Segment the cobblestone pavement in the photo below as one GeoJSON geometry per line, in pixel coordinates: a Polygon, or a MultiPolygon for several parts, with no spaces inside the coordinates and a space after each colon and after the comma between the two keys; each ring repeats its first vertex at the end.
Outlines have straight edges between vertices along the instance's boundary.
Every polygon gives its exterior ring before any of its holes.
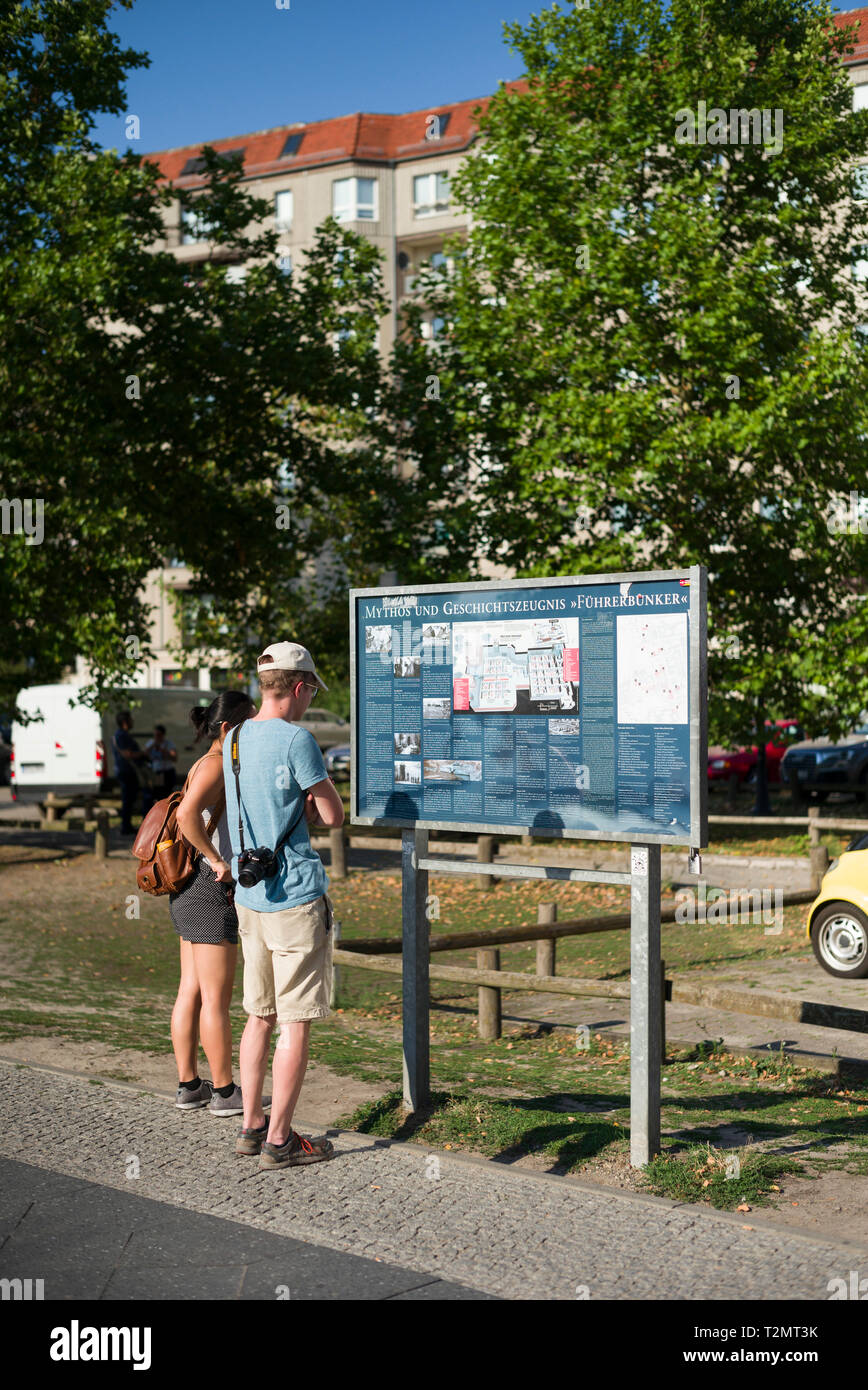
{"type": "Polygon", "coordinates": [[[526,1299],[826,1300],[828,1280],[868,1266],[868,1248],[845,1242],[824,1242],[761,1225],[761,1218],[699,1212],[669,1201],[597,1189],[568,1178],[517,1172],[500,1165],[332,1130],[338,1156],[326,1164],[261,1174],[254,1162],[233,1157],[237,1120],[219,1121],[205,1111],[179,1113],[168,1098],[112,1083],[96,1084],[82,1078],[0,1061],[0,1154],[21,1162],[352,1255],[373,1258],[500,1297],[526,1299]]]}

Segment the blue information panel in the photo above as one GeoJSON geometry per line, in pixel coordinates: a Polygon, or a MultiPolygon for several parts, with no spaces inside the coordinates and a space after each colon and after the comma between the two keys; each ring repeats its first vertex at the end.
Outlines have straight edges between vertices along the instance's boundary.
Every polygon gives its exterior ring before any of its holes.
{"type": "Polygon", "coordinates": [[[353,659],[353,821],[470,830],[515,830],[589,838],[705,843],[704,677],[705,659],[704,573],[699,567],[674,575],[612,576],[401,590],[352,591],[351,600],[353,659]]]}

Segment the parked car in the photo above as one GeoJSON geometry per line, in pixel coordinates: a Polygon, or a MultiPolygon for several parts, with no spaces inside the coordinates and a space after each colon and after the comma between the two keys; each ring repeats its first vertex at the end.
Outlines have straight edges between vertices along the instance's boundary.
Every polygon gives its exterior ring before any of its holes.
{"type": "Polygon", "coordinates": [[[325,754],[324,761],[329,776],[336,780],[348,779],[350,774],[351,748],[348,743],[331,747],[325,754]]]}
{"type": "Polygon", "coordinates": [[[349,738],[350,730],[349,721],[328,710],[310,708],[299,722],[303,728],[308,728],[322,751],[339,744],[345,744],[349,738]]]}
{"type": "MultiPolygon", "coordinates": [[[[710,749],[708,760],[708,783],[728,782],[735,776],[740,784],[752,784],[756,778],[758,755],[757,746],[729,751],[719,748],[710,749]]],[[[769,784],[780,781],[780,768],[782,760],[791,745],[803,737],[803,729],[793,720],[784,719],[775,721],[767,720],[766,726],[772,733],[766,748],[766,768],[769,784]]]]}
{"type": "Polygon", "coordinates": [[[840,857],[832,862],[822,881],[819,893],[809,911],[807,930],[816,959],[825,971],[837,977],[861,979],[868,977],[868,834],[863,833],[852,840],[840,857]]]}
{"type": "Polygon", "coordinates": [[[116,728],[116,712],[129,707],[134,718],[133,735],[142,747],[150,739],[155,722],[165,724],[168,739],[177,746],[176,770],[181,781],[203,749],[194,743],[194,730],[188,717],[192,705],[209,705],[214,693],[194,687],[148,688],[128,688],[104,716],[79,700],[77,685],[60,684],[29,687],[19,693],[17,704],[23,714],[42,715],[41,719],[13,725],[12,800],[23,802],[42,802],[49,792],[63,797],[110,792],[115,786],[111,741],[116,728]]]}
{"type": "Polygon", "coordinates": [[[868,799],[868,726],[859,728],[838,742],[825,738],[800,742],[788,748],[781,765],[781,778],[784,783],[818,801],[825,801],[832,791],[851,792],[861,799],[868,799]]]}

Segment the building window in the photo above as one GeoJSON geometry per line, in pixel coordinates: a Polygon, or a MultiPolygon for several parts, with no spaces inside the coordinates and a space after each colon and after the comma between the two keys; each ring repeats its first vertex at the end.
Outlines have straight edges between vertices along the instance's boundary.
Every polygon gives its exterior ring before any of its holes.
{"type": "Polygon", "coordinates": [[[852,179],[852,196],[856,199],[864,199],[868,198],[868,164],[857,167],[853,172],[852,179]]]}
{"type": "Polygon", "coordinates": [[[853,110],[857,111],[868,107],[868,83],[853,87],[853,110]]]}
{"type": "Polygon", "coordinates": [[[163,688],[175,686],[198,686],[198,672],[187,669],[164,669],[161,673],[161,683],[163,688]]]}
{"type": "Polygon", "coordinates": [[[414,176],[413,208],[415,218],[436,215],[447,211],[449,207],[448,173],[444,172],[427,174],[414,176]]]}
{"type": "Polygon", "coordinates": [[[372,178],[345,178],[333,182],[333,214],[338,222],[345,222],[361,220],[378,221],[377,202],[377,180],[372,178]]]}
{"type": "Polygon", "coordinates": [[[208,239],[212,228],[207,219],[200,213],[193,209],[183,209],[181,216],[181,240],[184,245],[194,244],[208,239]]]}
{"type": "Polygon", "coordinates": [[[433,342],[442,337],[446,326],[444,319],[438,316],[436,316],[423,320],[420,326],[422,338],[427,341],[433,342]]]}
{"type": "Polygon", "coordinates": [[[275,193],[275,222],[277,227],[281,229],[287,229],[292,226],[293,218],[293,190],[283,190],[275,193]]]}
{"type": "Polygon", "coordinates": [[[277,264],[280,271],[285,275],[291,275],[292,271],[292,258],[290,252],[282,251],[278,256],[277,264]]]}
{"type": "Polygon", "coordinates": [[[861,283],[868,281],[868,244],[855,244],[851,249],[852,276],[855,281],[861,283]]]}

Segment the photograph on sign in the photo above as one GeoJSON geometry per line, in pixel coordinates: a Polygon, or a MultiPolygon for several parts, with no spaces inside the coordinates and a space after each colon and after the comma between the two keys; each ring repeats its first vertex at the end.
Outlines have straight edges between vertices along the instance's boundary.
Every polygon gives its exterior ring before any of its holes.
{"type": "Polygon", "coordinates": [[[702,697],[705,669],[704,576],[699,567],[690,571],[420,587],[352,592],[353,819],[359,822],[436,828],[514,830],[578,837],[700,844],[705,818],[702,697]]]}

